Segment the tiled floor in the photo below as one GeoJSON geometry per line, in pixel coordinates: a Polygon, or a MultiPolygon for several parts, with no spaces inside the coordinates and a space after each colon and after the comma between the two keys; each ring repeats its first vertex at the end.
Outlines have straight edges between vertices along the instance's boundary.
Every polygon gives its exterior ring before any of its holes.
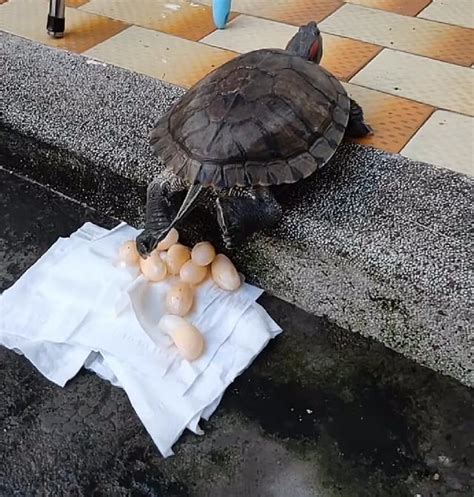
{"type": "Polygon", "coordinates": [[[360,102],[375,133],[360,142],[474,176],[474,68],[474,0],[233,0],[232,19],[225,30],[216,31],[212,19],[211,0],[67,0],[66,36],[59,40],[50,39],[45,32],[48,0],[0,0],[0,29],[50,45],[86,55],[188,88],[214,68],[241,53],[263,47],[284,47],[299,25],[315,20],[319,23],[324,39],[323,65],[344,82],[349,93],[360,102]]]}
{"type": "Polygon", "coordinates": [[[474,118],[450,112],[438,110],[429,119],[402,151],[403,154],[416,160],[422,160],[435,163],[448,168],[454,163],[457,171],[467,174],[472,174],[472,163],[474,155],[474,138],[473,134],[474,118]]]}

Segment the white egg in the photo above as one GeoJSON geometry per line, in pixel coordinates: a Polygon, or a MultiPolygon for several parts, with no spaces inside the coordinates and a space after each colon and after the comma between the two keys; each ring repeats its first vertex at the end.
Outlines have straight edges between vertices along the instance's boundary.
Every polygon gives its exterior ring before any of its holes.
{"type": "Polygon", "coordinates": [[[185,360],[192,361],[198,359],[202,354],[204,350],[204,339],[202,335],[196,327],[188,323],[185,324],[185,325],[178,327],[171,331],[170,335],[180,354],[185,360]]]}
{"type": "Polygon", "coordinates": [[[136,242],[133,240],[126,240],[120,247],[118,256],[120,265],[127,266],[134,265],[138,265],[140,257],[137,250],[136,246],[136,242]]]}
{"type": "Polygon", "coordinates": [[[170,335],[172,331],[177,328],[185,326],[188,323],[185,319],[179,316],[168,314],[163,315],[158,323],[159,330],[166,334],[170,335]]]}
{"type": "Polygon", "coordinates": [[[165,279],[167,275],[167,267],[165,262],[161,258],[159,252],[153,251],[146,259],[140,258],[140,267],[143,274],[147,279],[153,282],[157,282],[161,281],[165,279]]]}
{"type": "Polygon", "coordinates": [[[193,290],[191,286],[187,283],[183,282],[179,282],[170,289],[167,294],[166,301],[166,306],[168,311],[172,314],[180,316],[184,316],[189,313],[192,307],[194,298],[193,294],[193,290]]]}
{"type": "Polygon", "coordinates": [[[194,263],[199,266],[206,266],[210,264],[214,259],[216,255],[215,249],[211,243],[207,242],[200,242],[194,246],[192,250],[191,257],[194,263]]]}
{"type": "Polygon", "coordinates": [[[184,263],[190,259],[190,252],[189,248],[183,245],[179,244],[173,244],[168,250],[166,256],[166,260],[168,268],[170,274],[175,275],[179,274],[180,270],[184,263]]]}
{"type": "Polygon", "coordinates": [[[199,266],[195,264],[192,260],[188,260],[180,269],[180,279],[184,282],[194,285],[198,285],[207,277],[208,273],[208,266],[199,266]]]}
{"type": "Polygon", "coordinates": [[[211,272],[214,282],[221,288],[228,291],[233,291],[238,289],[241,285],[242,281],[234,265],[226,255],[222,254],[218,254],[213,261],[211,265],[211,272]]]}
{"type": "Polygon", "coordinates": [[[201,356],[204,350],[204,338],[197,328],[189,323],[181,317],[173,315],[163,315],[158,324],[158,329],[164,333],[170,336],[178,350],[179,354],[188,361],[192,361],[201,356]]]}
{"type": "Polygon", "coordinates": [[[167,250],[173,245],[177,243],[179,238],[179,234],[177,230],[173,227],[168,233],[164,239],[158,243],[157,248],[158,251],[163,251],[167,250]]]}

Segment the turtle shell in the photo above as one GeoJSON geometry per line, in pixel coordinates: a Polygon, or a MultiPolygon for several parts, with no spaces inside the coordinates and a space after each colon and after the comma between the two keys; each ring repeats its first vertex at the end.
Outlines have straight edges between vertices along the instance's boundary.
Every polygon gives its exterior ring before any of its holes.
{"type": "Polygon", "coordinates": [[[349,117],[350,101],[341,83],[332,75],[318,65],[283,50],[256,50],[238,57],[215,70],[193,86],[157,123],[151,134],[151,144],[155,152],[174,173],[189,181],[220,188],[230,188],[236,186],[266,186],[293,183],[310,175],[330,159],[343,138],[349,117]]]}

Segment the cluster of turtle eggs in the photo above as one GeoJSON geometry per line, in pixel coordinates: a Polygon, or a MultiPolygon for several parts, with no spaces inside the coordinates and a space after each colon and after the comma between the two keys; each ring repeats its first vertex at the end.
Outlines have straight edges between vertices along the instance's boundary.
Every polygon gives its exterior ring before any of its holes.
{"type": "Polygon", "coordinates": [[[154,282],[164,281],[168,276],[179,278],[168,291],[166,298],[166,308],[169,314],[163,316],[158,324],[158,328],[171,337],[179,352],[185,359],[192,361],[200,357],[204,349],[204,340],[202,335],[196,327],[187,322],[184,318],[191,310],[193,306],[195,288],[208,278],[210,274],[217,286],[226,291],[233,291],[239,288],[242,280],[233,263],[224,254],[217,254],[211,243],[203,241],[197,244],[191,249],[178,243],[179,235],[177,230],[173,228],[152,253],[145,260],[138,255],[135,240],[124,241],[119,250],[119,260],[122,265],[139,265],[142,273],[149,281],[154,282]]]}

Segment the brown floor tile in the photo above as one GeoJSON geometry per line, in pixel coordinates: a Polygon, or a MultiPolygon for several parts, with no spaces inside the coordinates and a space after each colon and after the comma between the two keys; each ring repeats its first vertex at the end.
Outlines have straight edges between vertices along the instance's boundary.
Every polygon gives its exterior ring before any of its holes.
{"type": "Polygon", "coordinates": [[[77,9],[66,8],[66,32],[64,38],[56,39],[49,37],[46,31],[46,22],[48,10],[48,2],[44,0],[11,0],[0,8],[0,29],[44,44],[78,53],[82,52],[111,37],[127,28],[128,24],[101,16],[90,14],[77,9]]]}
{"type": "MultiPolygon", "coordinates": [[[[203,5],[200,9],[191,7],[191,8],[184,9],[177,15],[171,18],[157,30],[193,41],[199,41],[200,39],[216,30],[212,16],[212,10],[203,5]]],[[[229,21],[237,17],[237,13],[231,12],[229,16],[229,21]]]]}
{"type": "Polygon", "coordinates": [[[347,38],[340,37],[328,34],[323,34],[323,45],[324,47],[321,65],[327,69],[339,79],[344,80],[348,80],[368,63],[376,55],[382,50],[382,47],[347,38]]]}
{"type": "Polygon", "coordinates": [[[366,120],[374,130],[374,134],[369,137],[352,141],[382,149],[394,153],[398,153],[435,110],[431,106],[350,84],[345,83],[344,85],[350,95],[362,106],[366,120]]]}
{"type": "Polygon", "coordinates": [[[87,3],[90,0],[66,0],[66,6],[70,7],[75,8],[79,7],[87,3]]]}
{"type": "Polygon", "coordinates": [[[439,29],[439,37],[430,40],[426,40],[426,44],[420,49],[420,55],[424,55],[428,57],[469,67],[474,63],[474,29],[445,25],[441,23],[435,23],[441,26],[439,29]]]}
{"type": "Polygon", "coordinates": [[[409,16],[415,16],[428,5],[431,3],[431,0],[343,0],[349,3],[361,5],[368,7],[375,8],[409,16]]]}
{"type": "MultiPolygon", "coordinates": [[[[344,4],[342,0],[232,0],[232,10],[236,12],[281,22],[298,26],[314,21],[318,22],[331,14],[344,4]]],[[[213,0],[197,0],[210,6],[213,0]]]]}

